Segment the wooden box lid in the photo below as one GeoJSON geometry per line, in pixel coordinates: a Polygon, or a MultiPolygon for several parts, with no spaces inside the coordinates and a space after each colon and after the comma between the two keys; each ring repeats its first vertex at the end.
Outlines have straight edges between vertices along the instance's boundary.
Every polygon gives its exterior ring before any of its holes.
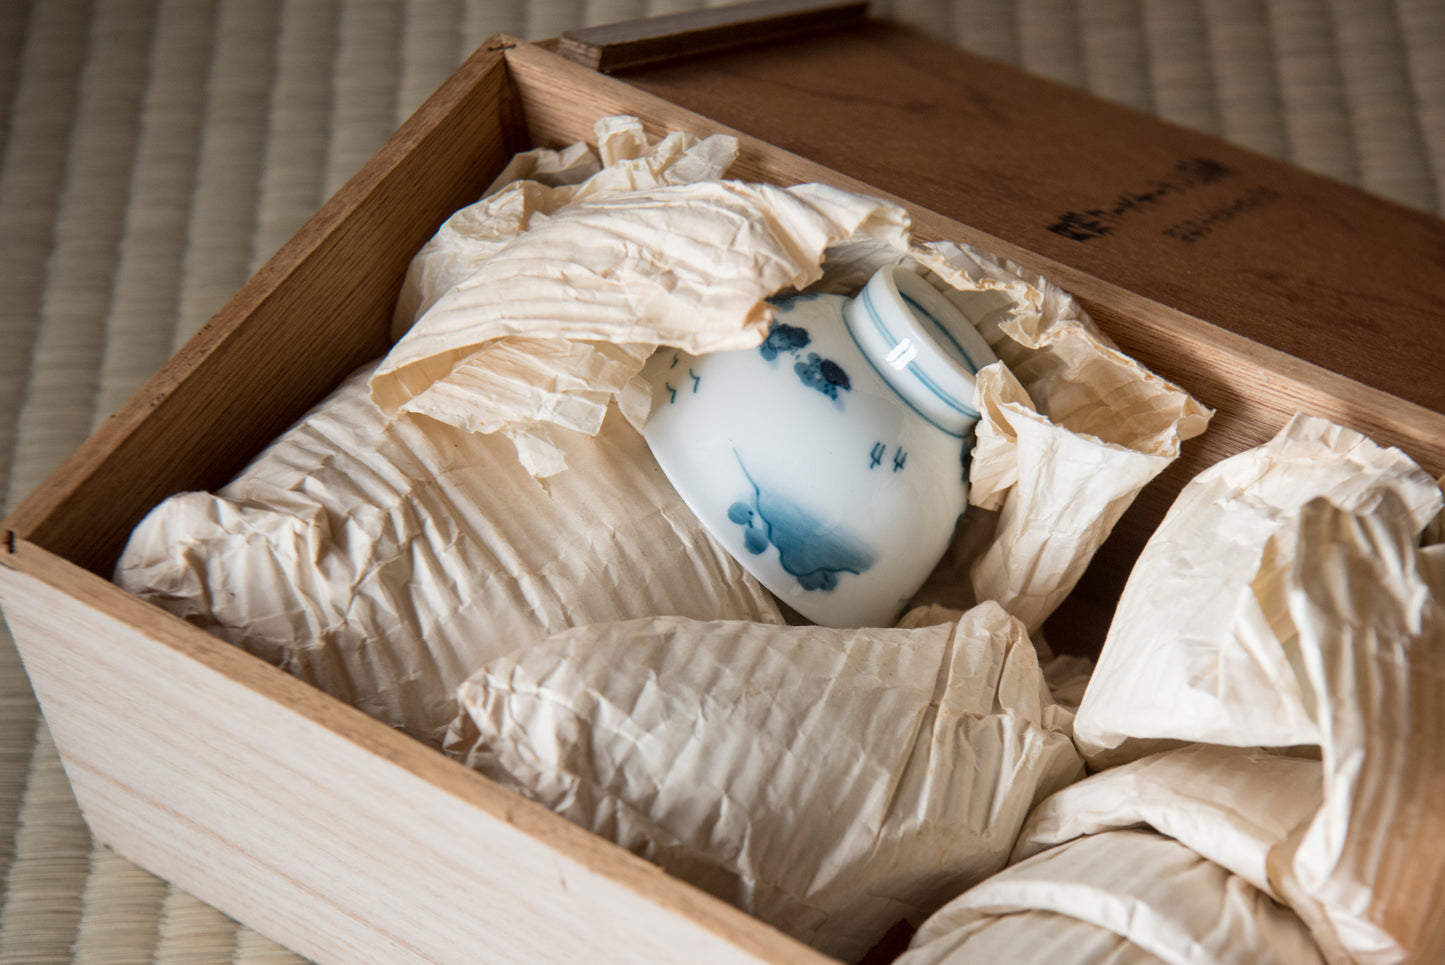
{"type": "MultiPolygon", "coordinates": [[[[997,248],[1036,269],[1093,277],[1331,372],[1440,413],[1445,411],[1445,380],[1437,360],[1445,333],[1445,221],[1211,137],[969,53],[899,27],[857,19],[849,6],[838,11],[844,29],[630,67],[620,61],[617,75],[635,86],[982,231],[1004,243],[997,248]]],[[[600,43],[617,43],[621,31],[613,26],[600,43]]]]}

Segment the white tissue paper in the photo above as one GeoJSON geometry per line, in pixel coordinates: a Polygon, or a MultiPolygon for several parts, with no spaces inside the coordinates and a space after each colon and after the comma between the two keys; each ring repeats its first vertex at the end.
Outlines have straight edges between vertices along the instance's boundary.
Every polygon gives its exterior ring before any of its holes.
{"type": "Polygon", "coordinates": [[[1378,446],[1362,435],[1313,417],[1297,416],[1269,444],[1234,456],[1201,473],[1185,487],[1140,556],[1123,593],[1091,683],[1077,714],[1075,737],[1093,766],[1120,763],[1172,745],[1166,741],[1203,742],[1237,746],[1279,746],[1319,744],[1321,737],[1304,671],[1297,629],[1289,618],[1284,577],[1296,560],[1299,511],[1310,500],[1321,496],[1343,509],[1366,511],[1383,504],[1392,492],[1403,522],[1416,537],[1443,505],[1439,487],[1402,452],[1378,446]]]}
{"type": "Polygon", "coordinates": [[[471,766],[830,954],[853,961],[902,919],[918,922],[950,896],[1002,867],[1025,815],[1036,799],[1082,776],[1081,765],[1068,736],[1068,715],[1052,704],[1025,629],[995,604],[984,604],[961,616],[935,607],[910,614],[905,628],[852,630],[661,619],[573,629],[487,665],[461,689],[462,714],[446,747],[471,766]]]}
{"type": "Polygon", "coordinates": [[[1244,880],[1168,837],[1141,830],[1118,830],[1081,838],[1014,865],[954,900],[924,924],[897,965],[967,965],[978,962],[1006,962],[1021,965],[1113,965],[1117,963],[1160,962],[1175,965],[1317,965],[1323,961],[1301,919],[1244,880]]]}
{"type": "Polygon", "coordinates": [[[979,556],[956,556],[954,565],[967,564],[974,600],[995,599],[1035,632],[1074,587],[1092,557],[1139,491],[1179,455],[1181,443],[1203,432],[1213,412],[1119,351],[1097,328],[1073,298],[1045,279],[986,253],[950,243],[934,243],[914,253],[919,262],[944,283],[946,293],[986,336],[1001,362],[983,369],[978,378],[980,421],[972,466],[970,502],[999,513],[996,532],[979,556]]]}

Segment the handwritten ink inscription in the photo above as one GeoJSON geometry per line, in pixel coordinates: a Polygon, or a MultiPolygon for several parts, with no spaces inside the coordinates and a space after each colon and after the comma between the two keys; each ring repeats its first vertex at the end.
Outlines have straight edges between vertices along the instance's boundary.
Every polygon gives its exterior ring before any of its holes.
{"type": "MultiPolygon", "coordinates": [[[[1060,214],[1048,227],[1049,231],[1074,241],[1088,242],[1114,234],[1127,226],[1130,221],[1178,202],[1208,186],[1225,184],[1239,177],[1239,171],[1219,161],[1203,157],[1192,157],[1179,162],[1163,176],[1150,179],[1142,189],[1122,192],[1112,199],[1099,205],[1060,214]]],[[[1204,212],[1171,224],[1160,231],[1163,235],[1188,243],[1198,241],[1220,226],[1261,205],[1279,199],[1280,193],[1271,188],[1254,186],[1222,204],[1214,205],[1204,212]]]]}
{"type": "Polygon", "coordinates": [[[1192,243],[1201,239],[1217,228],[1262,205],[1280,199],[1281,193],[1267,186],[1258,186],[1244,192],[1226,204],[1214,207],[1195,217],[1183,220],[1165,229],[1162,234],[1187,243],[1192,243]]]}

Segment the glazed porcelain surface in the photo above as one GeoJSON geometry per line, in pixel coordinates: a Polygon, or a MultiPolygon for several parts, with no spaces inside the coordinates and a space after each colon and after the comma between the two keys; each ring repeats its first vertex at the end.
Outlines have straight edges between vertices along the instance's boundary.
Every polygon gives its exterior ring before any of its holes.
{"type": "Polygon", "coordinates": [[[655,352],[642,373],[653,388],[653,406],[644,434],[666,475],[696,514],[736,559],[778,597],[813,622],[840,627],[892,625],[944,552],[967,501],[966,458],[976,420],[973,373],[995,358],[969,321],[920,277],[902,269],[884,268],[855,298],[805,293],[777,300],[770,335],[759,348],[695,357],[670,348],[655,352]]]}

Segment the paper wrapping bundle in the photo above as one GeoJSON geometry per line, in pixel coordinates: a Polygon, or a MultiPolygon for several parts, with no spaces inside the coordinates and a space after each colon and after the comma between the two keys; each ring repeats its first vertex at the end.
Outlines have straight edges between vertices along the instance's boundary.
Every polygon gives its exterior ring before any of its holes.
{"type": "Polygon", "coordinates": [[[1312,417],[1298,416],[1268,444],[1216,464],[1186,486],[1141,554],[1119,603],[1093,679],[1077,715],[1076,738],[1094,767],[1123,762],[1180,741],[1245,746],[1314,745],[1323,740],[1305,667],[1298,626],[1289,613],[1289,573],[1299,557],[1300,509],[1318,497],[1348,511],[1371,511],[1390,505],[1415,539],[1442,507],[1442,494],[1435,482],[1401,451],[1378,446],[1361,434],[1312,417]]]}
{"type": "Polygon", "coordinates": [[[1020,623],[990,602],[961,615],[935,608],[910,614],[907,628],[850,630],[659,619],[570,630],[486,666],[460,692],[464,712],[446,746],[466,763],[830,954],[854,961],[903,918],[918,922],[950,896],[1002,867],[1025,815],[1036,799],[1083,775],[1069,736],[1069,714],[1052,703],[1027,634],[1020,623]]]}
{"type": "MultiPolygon", "coordinates": [[[[719,264],[659,262],[654,250],[671,217],[642,200],[646,192],[710,184],[733,159],[735,140],[676,135],[650,146],[636,121],[612,118],[598,125],[606,167],[600,170],[584,150],[531,152],[509,169],[559,183],[517,182],[455,216],[415,262],[399,303],[421,309],[455,291],[477,266],[502,272],[485,291],[524,280],[533,268],[547,273],[551,284],[501,317],[479,312],[483,346],[477,359],[462,359],[453,382],[384,412],[369,398],[432,332],[418,330],[372,372],[341,389],[220,492],[180,494],[163,502],[136,528],[116,568],[117,583],[421,739],[437,744],[456,713],[455,689],[486,660],[568,626],[660,615],[782,622],[772,599],[714,543],[663,477],[640,436],[616,414],[612,395],[632,378],[651,347],[587,340],[597,328],[619,340],[674,317],[705,347],[719,315],[689,310],[718,296],[702,275],[719,264]],[[632,200],[599,230],[590,205],[617,193],[632,200]],[[534,245],[539,237],[579,258],[537,268],[534,245]],[[561,318],[551,330],[528,314],[559,307],[561,318]],[[587,285],[585,267],[596,257],[607,283],[587,285]],[[575,470],[539,484],[528,476],[565,465],[575,470]],[[448,246],[447,238],[465,235],[465,247],[448,246]],[[595,172],[580,186],[564,182],[595,172]]],[[[742,245],[731,269],[740,279],[758,258],[783,274],[753,288],[812,276],[826,244],[876,217],[880,236],[897,235],[892,206],[819,187],[738,191],[741,202],[715,204],[719,219],[693,219],[711,231],[755,223],[755,250],[742,245]]]]}
{"type": "MultiPolygon", "coordinates": [[[[648,406],[637,371],[655,344],[668,343],[699,351],[755,343],[767,328],[767,297],[786,286],[838,283],[888,262],[909,261],[923,268],[973,318],[1024,383],[999,364],[983,373],[984,418],[974,469],[974,499],[1003,518],[979,560],[955,558],[939,595],[961,605],[993,598],[1035,627],[1068,590],[1124,505],[1205,424],[1206,414],[1192,399],[1115,352],[1065,293],[1009,264],[953,244],[907,248],[905,213],[891,204],[815,185],[783,189],[715,181],[736,153],[734,139],[673,134],[652,145],[632,118],[598,122],[599,159],[582,147],[521,154],[485,200],[457,213],[415,259],[398,303],[397,328],[408,332],[369,379],[381,412],[367,410],[353,389],[293,431],[279,456],[264,457],[236,483],[244,508],[197,493],[168,500],[137,530],[116,571],[119,583],[269,657],[393,724],[435,739],[458,680],[501,647],[525,644],[524,596],[507,583],[584,545],[609,546],[613,579],[553,586],[582,619],[619,619],[669,611],[694,616],[768,616],[755,587],[730,565],[707,563],[717,553],[671,496],[590,477],[597,464],[586,444],[614,402],[635,420],[648,406]],[[570,522],[456,536],[457,540],[517,539],[528,544],[494,551],[517,559],[502,566],[447,563],[448,508],[406,501],[454,468],[449,459],[416,459],[411,450],[439,453],[458,445],[478,467],[473,493],[457,493],[485,521],[499,514],[570,522]],[[695,560],[683,572],[706,570],[690,607],[645,611],[648,592],[621,561],[623,549],[640,557],[695,560]],[[524,489],[513,462],[555,488],[573,459],[581,459],[571,501],[524,489]],[[594,519],[583,492],[591,484],[636,502],[625,513],[594,519]],[[436,532],[435,563],[407,566],[413,550],[397,533],[436,532]],[[626,532],[620,524],[642,518],[667,518],[668,533],[626,532]],[[388,491],[370,492],[349,477],[394,479],[388,491]],[[404,503],[415,518],[406,526],[380,525],[404,503]],[[494,630],[481,614],[501,612],[494,630]]],[[[530,624],[541,635],[568,625],[551,618],[530,624]]],[[[652,463],[629,449],[634,468],[652,463]]]]}
{"type": "MultiPolygon", "coordinates": [[[[1124,738],[1158,736],[1161,721],[1177,740],[1228,740],[1246,746],[1186,745],[1104,771],[1047,799],[1029,816],[1012,859],[1023,863],[961,898],[920,930],[907,965],[972,959],[985,952],[1021,962],[1045,933],[1082,935],[1079,922],[1102,928],[1168,961],[1268,961],[1278,950],[1262,929],[1238,935],[1238,944],[1208,948],[1151,913],[1119,917],[1146,885],[1147,867],[1117,843],[1119,830],[1144,825],[1177,841],[1178,847],[1291,908],[1330,965],[1435,962],[1445,958],[1445,843],[1445,717],[1439,711],[1445,668],[1445,545],[1417,546],[1423,523],[1441,507],[1439,489],[1406,458],[1337,427],[1301,417],[1269,444],[1204,472],[1184,493],[1139,562],[1106,647],[1127,644],[1101,658],[1077,720],[1076,741],[1106,710],[1124,738]],[[1058,883],[1009,902],[998,900],[1002,880],[1089,843],[1097,868],[1081,870],[1066,907],[1058,883]],[[1279,721],[1297,722],[1291,743],[1314,745],[1286,753],[1256,747],[1282,734],[1279,721]],[[1201,618],[1220,602],[1208,594],[1235,592],[1234,620],[1201,618]],[[1244,688],[1227,677],[1263,667],[1273,686],[1244,688]],[[1040,929],[1025,942],[1020,923],[987,917],[1021,909],[1040,929]],[[1247,626],[1255,662],[1228,656],[1244,634],[1247,626]],[[1203,692],[1198,698],[1171,690],[1188,682],[1203,692]],[[1260,648],[1260,626],[1269,628],[1272,651],[1260,648]],[[1154,623],[1134,626],[1146,603],[1154,623]],[[1265,703],[1242,706],[1242,692],[1265,703]]],[[[1059,964],[1095,962],[1113,939],[1097,936],[1047,959],[1059,964]]],[[[1211,892],[1178,895],[1163,906],[1176,918],[1207,908],[1211,892]]]]}
{"type": "Polygon", "coordinates": [[[1081,838],[1013,866],[951,902],[923,926],[896,965],[963,965],[978,962],[1007,962],[1022,965],[1111,965],[1160,962],[1172,965],[1316,965],[1322,960],[1299,916],[1277,904],[1250,883],[1169,838],[1145,831],[1121,830],[1081,838]]]}
{"type": "Polygon", "coordinates": [[[235,480],[215,494],[186,492],[164,501],[136,528],[116,570],[119,585],[288,670],[299,678],[435,745],[456,713],[455,690],[480,664],[535,639],[580,624],[659,614],[782,622],[772,598],[716,544],[667,482],[639,434],[614,411],[595,439],[577,435],[563,451],[576,470],[554,479],[546,492],[520,466],[506,438],[465,432],[419,416],[384,416],[368,399],[368,371],[362,371],[278,440],[235,480]]]}

